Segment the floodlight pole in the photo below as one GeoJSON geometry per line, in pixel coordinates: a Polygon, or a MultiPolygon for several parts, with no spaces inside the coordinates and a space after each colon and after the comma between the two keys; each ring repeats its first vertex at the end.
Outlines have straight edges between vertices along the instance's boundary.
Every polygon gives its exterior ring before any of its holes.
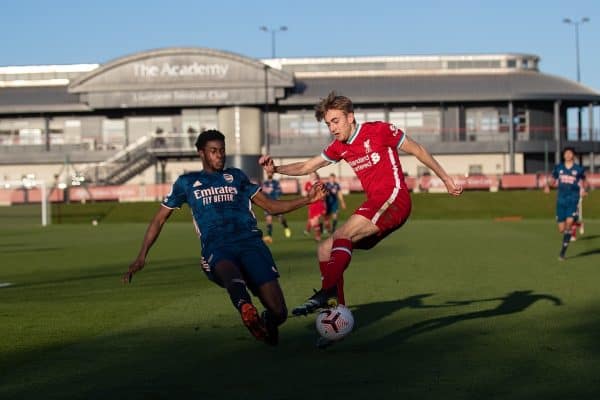
{"type": "Polygon", "coordinates": [[[269,28],[265,26],[263,26],[259,27],[259,31],[260,30],[271,34],[271,58],[276,58],[276,34],[279,32],[284,32],[288,30],[288,26],[281,26],[278,28],[269,28]]]}
{"type": "MultiPolygon", "coordinates": [[[[569,18],[564,18],[563,22],[569,25],[573,25],[575,29],[575,36],[576,58],[576,74],[577,82],[580,83],[581,82],[580,63],[580,56],[579,33],[579,26],[590,21],[589,17],[584,17],[579,20],[573,20],[569,18]]],[[[582,136],[582,129],[581,125],[582,121],[582,114],[581,109],[582,108],[578,107],[578,123],[577,140],[581,142],[582,136]]]]}
{"type": "MultiPolygon", "coordinates": [[[[264,89],[265,93],[264,114],[264,142],[265,150],[266,154],[270,154],[269,120],[269,86],[268,79],[269,69],[270,69],[269,65],[265,64],[264,67],[264,89]]],[[[276,34],[279,32],[284,32],[288,30],[287,26],[281,26],[278,28],[269,28],[266,26],[260,26],[259,29],[260,30],[271,34],[271,58],[276,58],[276,34]]]]}

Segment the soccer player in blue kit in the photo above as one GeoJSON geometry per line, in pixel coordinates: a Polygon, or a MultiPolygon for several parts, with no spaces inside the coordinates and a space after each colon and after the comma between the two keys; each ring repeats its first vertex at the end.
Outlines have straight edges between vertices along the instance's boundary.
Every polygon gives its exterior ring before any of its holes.
{"type": "Polygon", "coordinates": [[[288,200],[273,200],[261,192],[261,187],[251,182],[241,170],[236,168],[226,168],[225,137],[220,131],[209,130],[200,134],[195,144],[203,164],[203,170],[180,175],[147,228],[139,253],[123,277],[123,283],[130,283],[133,275],[144,267],[149,250],[158,237],[163,226],[175,208],[180,208],[185,202],[189,205],[202,247],[201,266],[209,279],[226,289],[234,306],[240,313],[243,322],[255,338],[271,345],[278,344],[278,327],[287,319],[287,310],[283,293],[278,281],[279,274],[271,253],[262,240],[262,233],[257,227],[257,222],[251,208],[251,202],[275,215],[292,211],[325,196],[324,185],[318,185],[304,197],[288,200]],[[265,309],[260,317],[247,289],[259,298],[265,309]]]}
{"type": "Polygon", "coordinates": [[[335,173],[331,173],[328,180],[325,185],[327,192],[325,199],[326,208],[325,219],[325,229],[332,234],[337,228],[338,218],[338,210],[341,203],[342,210],[346,208],[346,206],[340,184],[337,182],[335,173]]]}
{"type": "MultiPolygon", "coordinates": [[[[282,189],[279,180],[273,178],[273,174],[268,172],[267,179],[262,184],[262,192],[272,199],[277,200],[282,196],[282,189]]],[[[267,230],[267,234],[263,237],[263,241],[268,244],[272,244],[273,215],[266,211],[265,210],[265,215],[267,230]]],[[[284,234],[286,238],[290,238],[292,233],[283,214],[279,214],[277,217],[284,228],[284,234]]]]}
{"type": "Polygon", "coordinates": [[[578,205],[580,197],[586,195],[585,189],[587,184],[584,169],[581,165],[574,163],[575,153],[574,148],[565,148],[563,151],[563,162],[554,167],[552,174],[549,178],[545,190],[549,193],[549,188],[554,182],[558,182],[556,213],[556,217],[559,232],[563,235],[562,246],[559,255],[559,260],[564,260],[569,243],[571,239],[571,231],[573,223],[578,219],[578,205]]]}

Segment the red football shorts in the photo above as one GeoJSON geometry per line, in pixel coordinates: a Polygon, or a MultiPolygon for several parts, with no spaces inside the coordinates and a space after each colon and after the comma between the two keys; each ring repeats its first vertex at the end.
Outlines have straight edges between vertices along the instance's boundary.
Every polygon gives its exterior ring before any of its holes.
{"type": "Polygon", "coordinates": [[[309,204],[308,209],[308,218],[311,219],[324,215],[326,211],[325,202],[321,200],[309,204]]]}
{"type": "Polygon", "coordinates": [[[356,243],[353,248],[368,249],[373,247],[384,238],[402,226],[407,220],[411,211],[411,199],[408,190],[404,189],[400,189],[396,197],[390,195],[382,196],[378,194],[370,196],[354,213],[362,216],[368,219],[376,225],[381,230],[376,234],[365,238],[356,243]]]}

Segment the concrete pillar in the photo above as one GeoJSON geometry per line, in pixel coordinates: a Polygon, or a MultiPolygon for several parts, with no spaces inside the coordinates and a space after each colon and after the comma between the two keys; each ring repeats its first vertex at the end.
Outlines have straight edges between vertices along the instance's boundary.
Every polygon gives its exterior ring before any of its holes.
{"type": "Polygon", "coordinates": [[[509,121],[509,144],[508,142],[509,148],[509,173],[514,174],[515,172],[515,132],[514,125],[515,127],[514,118],[514,109],[513,102],[509,101],[508,105],[509,121]]]}
{"type": "Polygon", "coordinates": [[[589,127],[588,129],[589,135],[588,139],[589,141],[593,141],[594,118],[593,113],[594,109],[592,103],[589,103],[588,108],[588,123],[589,127]]]}
{"type": "Polygon", "coordinates": [[[262,169],[258,164],[258,160],[260,156],[263,139],[262,131],[261,112],[260,108],[248,107],[241,107],[238,106],[221,108],[218,112],[219,129],[225,136],[225,140],[227,156],[227,161],[226,166],[235,167],[244,171],[249,178],[259,182],[262,181],[263,175],[262,169]]]}
{"type": "Polygon", "coordinates": [[[51,142],[50,135],[50,119],[47,115],[44,118],[44,130],[45,130],[44,134],[45,138],[44,137],[46,151],[50,151],[51,142]]]}
{"type": "Polygon", "coordinates": [[[554,129],[555,151],[555,164],[560,163],[561,157],[561,143],[560,120],[560,110],[561,100],[555,100],[554,105],[554,129]]]}

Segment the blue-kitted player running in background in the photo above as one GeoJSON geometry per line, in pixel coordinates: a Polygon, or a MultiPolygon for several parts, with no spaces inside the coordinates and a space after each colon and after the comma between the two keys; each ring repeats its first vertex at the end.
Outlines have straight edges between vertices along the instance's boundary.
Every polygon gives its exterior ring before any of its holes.
{"type": "Polygon", "coordinates": [[[326,210],[325,215],[325,230],[332,233],[337,229],[338,217],[338,212],[340,205],[343,210],[346,206],[340,184],[337,182],[335,173],[331,173],[328,180],[325,185],[327,192],[325,199],[326,210]]]}
{"type": "Polygon", "coordinates": [[[566,256],[566,252],[571,238],[571,230],[574,223],[578,218],[578,205],[580,196],[586,196],[587,181],[586,183],[584,168],[574,162],[575,156],[575,152],[573,148],[565,148],[563,151],[563,162],[554,167],[552,174],[548,179],[545,190],[549,193],[549,187],[557,182],[558,187],[557,194],[556,217],[559,232],[563,235],[562,245],[558,260],[564,260],[566,256]]]}
{"type": "Polygon", "coordinates": [[[325,195],[324,185],[318,185],[304,197],[288,200],[273,200],[263,193],[260,186],[252,183],[242,171],[236,168],[225,168],[225,137],[220,131],[208,130],[198,136],[196,146],[203,165],[203,170],[180,175],[147,228],[140,251],[123,277],[123,283],[130,283],[133,275],[144,267],[148,252],[160,233],[163,226],[175,208],[180,208],[185,202],[189,205],[202,247],[201,267],[210,280],[226,289],[234,306],[240,313],[243,322],[255,338],[272,345],[278,344],[278,326],[287,319],[287,311],[284,296],[278,281],[279,274],[271,253],[262,240],[262,233],[257,227],[257,221],[251,209],[251,202],[273,214],[285,213],[309,204],[325,195]],[[247,288],[259,298],[265,309],[261,317],[252,302],[247,288]]]}
{"type": "MultiPolygon", "coordinates": [[[[267,179],[262,184],[262,192],[264,193],[273,200],[279,200],[282,194],[282,189],[279,180],[273,178],[273,174],[268,172],[267,179]]],[[[272,244],[273,220],[273,215],[266,210],[265,211],[265,219],[267,230],[267,234],[263,237],[263,241],[268,244],[272,244]]],[[[277,217],[284,228],[284,234],[286,238],[290,238],[292,233],[289,227],[286,219],[283,214],[278,214],[277,217]]]]}

